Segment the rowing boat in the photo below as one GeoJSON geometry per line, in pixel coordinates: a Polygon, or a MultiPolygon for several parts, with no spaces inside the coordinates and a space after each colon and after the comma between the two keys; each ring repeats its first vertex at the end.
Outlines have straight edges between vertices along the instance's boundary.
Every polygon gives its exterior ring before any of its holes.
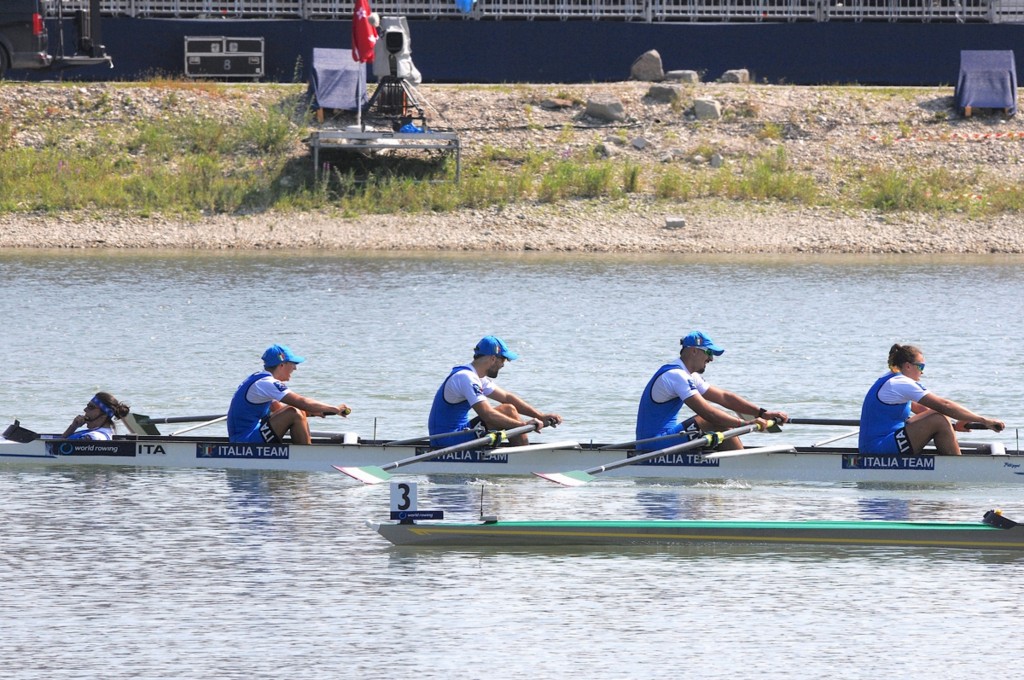
{"type": "MultiPolygon", "coordinates": [[[[744,449],[741,454],[710,458],[696,451],[665,455],[601,474],[602,479],[713,480],[849,483],[963,484],[1024,484],[1024,452],[999,448],[966,448],[964,456],[883,456],[859,454],[855,448],[769,446],[744,449]]],[[[347,437],[349,443],[322,438],[309,445],[276,444],[264,445],[233,443],[222,437],[151,435],[121,435],[110,441],[43,439],[22,443],[0,439],[0,465],[117,465],[161,467],[272,470],[334,473],[334,466],[383,466],[394,460],[423,453],[428,448],[411,444],[393,445],[384,440],[357,441],[357,437],[347,437]]],[[[632,452],[625,449],[602,449],[602,445],[557,441],[517,448],[504,446],[497,448],[456,452],[401,468],[402,475],[456,475],[472,477],[511,476],[591,468],[628,456],[632,452]]]]}
{"type": "Polygon", "coordinates": [[[507,521],[487,520],[475,523],[370,523],[371,527],[393,544],[400,546],[479,548],[484,547],[578,547],[725,544],[736,545],[777,545],[782,544],[938,548],[1024,551],[1024,526],[1002,517],[997,511],[988,511],[983,522],[966,523],[892,521],[538,521],[507,521]]]}

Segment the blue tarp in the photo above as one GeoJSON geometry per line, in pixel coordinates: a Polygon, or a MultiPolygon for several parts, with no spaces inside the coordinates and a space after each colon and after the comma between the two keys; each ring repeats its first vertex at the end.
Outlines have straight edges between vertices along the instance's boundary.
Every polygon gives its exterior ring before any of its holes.
{"type": "Polygon", "coordinates": [[[350,49],[313,48],[310,88],[313,95],[312,104],[313,108],[357,110],[357,95],[365,105],[368,99],[366,91],[366,64],[355,62],[352,58],[350,49]]]}
{"type": "Polygon", "coordinates": [[[960,70],[955,93],[955,97],[958,109],[963,113],[968,107],[1001,109],[1012,115],[1016,114],[1017,102],[1017,83],[1014,54],[1012,50],[996,51],[961,50],[960,56],[960,70]]]}

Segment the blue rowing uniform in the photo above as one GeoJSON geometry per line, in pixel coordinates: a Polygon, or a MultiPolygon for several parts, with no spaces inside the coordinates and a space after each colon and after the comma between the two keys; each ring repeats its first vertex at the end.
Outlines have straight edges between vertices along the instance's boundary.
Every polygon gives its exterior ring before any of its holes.
{"type": "Polygon", "coordinates": [[[84,439],[97,440],[111,440],[113,435],[113,429],[110,427],[100,427],[92,430],[86,429],[77,431],[68,436],[67,439],[76,440],[84,439]]]}
{"type": "Polygon", "coordinates": [[[247,397],[250,387],[259,380],[271,376],[269,371],[260,371],[251,375],[242,382],[237,389],[230,404],[227,417],[227,425],[229,440],[233,442],[263,443],[269,441],[275,441],[276,437],[270,429],[267,421],[271,411],[271,401],[258,404],[250,402],[247,397]],[[268,431],[271,436],[268,440],[268,431]]]}
{"type": "MultiPolygon", "coordinates": [[[[461,365],[452,368],[450,373],[438,389],[433,401],[428,420],[428,429],[431,436],[468,429],[470,425],[472,406],[464,399],[454,403],[447,402],[444,394],[447,384],[456,374],[465,371],[475,374],[473,367],[469,365],[461,365]]],[[[457,434],[447,437],[431,438],[431,448],[441,448],[461,443],[476,438],[474,432],[457,434]]]]}
{"type": "Polygon", "coordinates": [[[887,382],[902,374],[890,371],[878,379],[869,390],[864,400],[861,413],[858,447],[861,453],[911,455],[913,451],[905,431],[905,423],[912,414],[910,402],[898,404],[888,404],[879,399],[879,392],[887,382]]]}
{"type": "MultiPolygon", "coordinates": [[[[637,440],[646,439],[679,433],[688,430],[688,435],[679,437],[680,443],[698,433],[695,417],[679,420],[685,402],[678,395],[665,402],[658,402],[653,398],[652,390],[656,381],[667,371],[680,368],[679,362],[662,366],[649,381],[644,391],[639,404],[635,431],[637,440]]],[[[663,447],[667,444],[663,441],[637,444],[636,450],[654,450],[663,447]]],[[[672,445],[671,441],[666,445],[672,445]]]]}

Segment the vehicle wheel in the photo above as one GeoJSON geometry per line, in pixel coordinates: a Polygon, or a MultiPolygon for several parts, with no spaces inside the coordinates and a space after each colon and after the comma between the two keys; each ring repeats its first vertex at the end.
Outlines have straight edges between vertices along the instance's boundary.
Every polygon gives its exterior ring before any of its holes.
{"type": "Polygon", "coordinates": [[[4,49],[0,46],[0,80],[3,80],[9,67],[9,61],[6,53],[4,49]]]}

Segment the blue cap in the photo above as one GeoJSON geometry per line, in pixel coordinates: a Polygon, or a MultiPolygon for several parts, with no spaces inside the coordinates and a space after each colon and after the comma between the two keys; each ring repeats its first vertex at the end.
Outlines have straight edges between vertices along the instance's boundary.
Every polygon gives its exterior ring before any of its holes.
{"type": "Polygon", "coordinates": [[[265,367],[273,368],[285,362],[302,363],[305,359],[297,355],[285,345],[276,344],[269,347],[262,355],[263,362],[265,367]]]}
{"type": "Polygon", "coordinates": [[[483,337],[474,348],[474,356],[501,356],[509,360],[516,360],[519,355],[509,349],[505,342],[493,335],[483,337]]]}
{"type": "Polygon", "coordinates": [[[716,356],[722,355],[725,351],[717,346],[707,335],[700,331],[693,331],[680,340],[682,347],[696,347],[709,350],[716,356]]]}

